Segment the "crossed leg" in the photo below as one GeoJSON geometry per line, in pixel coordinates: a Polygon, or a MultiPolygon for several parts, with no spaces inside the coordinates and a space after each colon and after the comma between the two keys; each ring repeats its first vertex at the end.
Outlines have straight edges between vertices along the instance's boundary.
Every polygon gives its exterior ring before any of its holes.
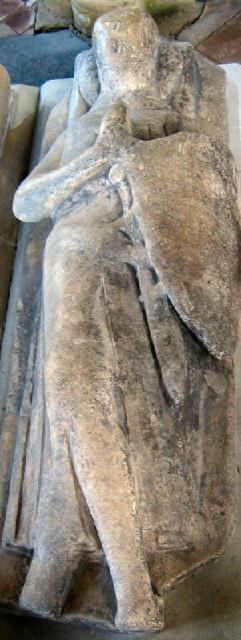
{"type": "MultiPolygon", "coordinates": [[[[65,474],[66,460],[62,460],[61,442],[66,453],[68,444],[69,465],[72,465],[82,491],[95,524],[111,573],[117,600],[116,625],[122,629],[159,629],[164,625],[153,594],[143,549],[133,481],[129,463],[125,437],[119,427],[113,389],[113,382],[116,364],[106,314],[101,274],[101,264],[94,264],[84,247],[80,231],[78,236],[71,226],[61,234],[61,222],[50,236],[45,254],[44,287],[45,363],[45,387],[47,414],[49,423],[51,451],[58,450],[60,474],[65,474]]],[[[59,574],[56,598],[59,604],[61,587],[66,581],[66,565],[63,561],[63,550],[60,545],[56,545],[51,562],[56,566],[59,574]]],[[[71,529],[71,543],[66,539],[66,548],[71,545],[73,567],[78,555],[78,526],[71,529]]],[[[64,494],[66,501],[71,500],[66,486],[64,494]]],[[[41,556],[37,540],[36,559],[41,556]]],[[[46,530],[46,545],[42,544],[43,550],[48,543],[46,530]]],[[[66,484],[70,482],[68,474],[66,484]]]]}

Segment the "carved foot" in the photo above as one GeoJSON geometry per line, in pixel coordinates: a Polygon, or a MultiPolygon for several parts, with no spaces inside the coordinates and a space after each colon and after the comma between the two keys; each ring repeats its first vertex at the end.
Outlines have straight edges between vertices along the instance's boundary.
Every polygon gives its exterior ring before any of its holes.
{"type": "Polygon", "coordinates": [[[34,557],[24,586],[19,600],[19,604],[21,608],[38,614],[45,617],[57,617],[61,615],[61,611],[70,585],[73,568],[63,566],[60,561],[57,565],[52,558],[47,560],[43,561],[36,557],[34,557]]]}
{"type": "Polygon", "coordinates": [[[129,632],[140,631],[148,631],[153,632],[162,630],[164,627],[164,604],[162,598],[154,596],[148,604],[143,600],[135,605],[137,606],[129,606],[125,604],[124,606],[118,607],[118,612],[115,621],[116,627],[121,631],[129,632]]]}
{"type": "Polygon", "coordinates": [[[28,576],[19,600],[19,604],[21,608],[46,617],[55,617],[60,615],[62,606],[62,601],[61,594],[57,585],[56,577],[50,567],[39,567],[40,571],[36,571],[34,577],[30,568],[31,575],[28,576]]]}

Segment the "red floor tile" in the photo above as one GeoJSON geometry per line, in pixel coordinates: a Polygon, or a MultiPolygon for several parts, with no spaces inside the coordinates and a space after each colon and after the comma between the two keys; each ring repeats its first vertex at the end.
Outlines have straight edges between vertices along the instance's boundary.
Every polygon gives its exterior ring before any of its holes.
{"type": "Polygon", "coordinates": [[[0,19],[1,21],[7,17],[11,12],[15,11],[24,6],[25,6],[22,0],[0,0],[0,19]]]}
{"type": "Polygon", "coordinates": [[[200,52],[219,63],[225,63],[234,62],[241,63],[241,10],[229,21],[223,25],[223,27],[212,34],[206,39],[199,44],[198,49],[200,52]]]}
{"type": "Polygon", "coordinates": [[[15,31],[16,33],[20,35],[33,26],[35,19],[35,13],[34,9],[30,9],[24,5],[12,13],[8,15],[4,22],[9,27],[15,31]]]}

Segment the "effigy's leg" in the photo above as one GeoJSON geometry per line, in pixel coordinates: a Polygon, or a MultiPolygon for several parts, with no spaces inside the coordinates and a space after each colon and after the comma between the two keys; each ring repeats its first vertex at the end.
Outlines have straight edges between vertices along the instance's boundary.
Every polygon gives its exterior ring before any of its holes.
{"type": "Polygon", "coordinates": [[[52,444],[50,440],[48,417],[45,432],[44,458],[38,512],[34,533],[34,556],[20,598],[21,607],[50,617],[60,615],[75,572],[79,566],[84,567],[90,551],[94,551],[95,540],[90,527],[83,526],[83,522],[91,521],[84,498],[76,486],[76,480],[69,453],[69,446],[66,434],[61,428],[61,415],[58,421],[58,429],[52,436],[52,444]]]}
{"type": "MultiPolygon", "coordinates": [[[[44,426],[42,438],[42,457],[41,472],[38,479],[39,488],[36,492],[37,503],[34,510],[31,537],[34,548],[34,554],[31,564],[20,598],[21,607],[48,616],[60,615],[62,608],[70,587],[75,569],[83,570],[90,555],[99,551],[100,545],[92,519],[84,497],[76,479],[69,450],[69,441],[66,436],[67,430],[61,429],[61,415],[58,428],[52,436],[52,444],[50,440],[49,420],[45,410],[43,382],[44,374],[44,339],[42,326],[40,338],[41,347],[38,359],[35,383],[41,387],[35,402],[39,405],[38,409],[42,411],[44,426]]],[[[27,479],[29,492],[31,489],[31,474],[34,470],[29,466],[30,475],[27,479]]],[[[35,425],[35,429],[41,425],[35,425]]]]}
{"type": "Polygon", "coordinates": [[[84,230],[77,232],[71,227],[61,234],[61,223],[50,235],[45,256],[44,290],[45,346],[45,386],[47,413],[49,422],[51,448],[53,452],[61,432],[63,442],[68,441],[70,459],[94,521],[111,573],[117,599],[117,610],[116,625],[122,629],[160,629],[163,625],[162,616],[152,591],[149,574],[144,555],[134,488],[125,439],[119,425],[113,388],[116,361],[105,308],[105,294],[100,261],[93,265],[93,260],[83,248],[84,230]]]}

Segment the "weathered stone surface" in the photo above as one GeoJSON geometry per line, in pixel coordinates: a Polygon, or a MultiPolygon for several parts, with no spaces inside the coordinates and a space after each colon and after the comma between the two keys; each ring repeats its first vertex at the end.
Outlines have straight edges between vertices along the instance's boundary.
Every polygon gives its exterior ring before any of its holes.
{"type": "Polygon", "coordinates": [[[132,10],[146,10],[154,16],[160,29],[161,33],[168,36],[175,35],[188,24],[198,18],[202,11],[203,3],[192,0],[102,0],[98,1],[94,0],[71,0],[74,16],[75,26],[85,33],[90,34],[95,20],[101,15],[118,7],[128,8],[132,10]]]}
{"type": "Polygon", "coordinates": [[[1,89],[0,96],[0,155],[1,157],[4,144],[7,129],[8,125],[10,106],[10,79],[8,74],[5,68],[0,64],[0,85],[1,89]]]}
{"type": "Polygon", "coordinates": [[[12,86],[11,93],[11,109],[10,109],[8,89],[10,93],[10,87],[5,70],[2,73],[1,92],[2,102],[5,102],[4,109],[0,108],[0,112],[6,122],[2,124],[2,131],[5,132],[3,149],[0,167],[0,187],[1,193],[0,216],[0,227],[1,249],[0,267],[1,273],[0,296],[0,331],[1,337],[9,292],[9,286],[12,272],[14,255],[16,246],[17,232],[18,226],[12,212],[12,204],[14,193],[19,183],[24,176],[27,168],[37,105],[38,92],[37,88],[18,85],[12,86]],[[3,87],[5,78],[8,86],[3,87]]]}
{"type": "Polygon", "coordinates": [[[73,13],[71,7],[70,0],[39,0],[38,3],[36,19],[35,28],[36,31],[40,31],[42,30],[47,31],[52,29],[61,28],[65,28],[69,26],[73,21],[73,13]]]}
{"type": "MultiPolygon", "coordinates": [[[[161,34],[162,34],[168,37],[173,37],[178,35],[184,28],[193,23],[195,23],[202,14],[204,6],[204,2],[198,2],[195,0],[189,0],[182,2],[173,1],[164,3],[156,1],[150,4],[153,5],[152,15],[155,19],[161,34]]],[[[147,10],[149,10],[148,2],[147,4],[147,10]]]]}
{"type": "Polygon", "coordinates": [[[72,13],[71,9],[70,2],[69,0],[44,0],[45,6],[49,8],[51,10],[57,14],[55,15],[65,16],[70,18],[72,17],[72,13]]]}
{"type": "MultiPolygon", "coordinates": [[[[94,0],[90,2],[79,0],[71,0],[72,7],[74,16],[74,22],[77,28],[78,28],[85,33],[91,34],[94,22],[101,15],[116,8],[116,2],[113,0],[102,0],[98,3],[94,0]]],[[[140,10],[144,8],[144,0],[125,0],[121,0],[117,3],[120,7],[127,4],[128,6],[132,5],[132,9],[140,10]]]]}
{"type": "Polygon", "coordinates": [[[66,101],[68,106],[70,94],[73,83],[72,77],[60,80],[57,79],[48,81],[41,86],[38,108],[38,116],[35,129],[35,132],[31,155],[31,163],[34,167],[39,161],[42,154],[42,148],[46,143],[46,146],[50,146],[51,142],[63,131],[68,112],[61,113],[61,109],[59,109],[59,104],[66,101]],[[48,119],[53,126],[48,126],[49,135],[46,134],[46,126],[48,119]],[[56,105],[58,108],[58,112],[57,117],[54,117],[56,105]]]}
{"type": "MultiPolygon", "coordinates": [[[[21,437],[22,431],[21,427],[27,428],[28,422],[28,412],[30,405],[26,399],[27,394],[31,394],[31,366],[28,362],[29,358],[29,346],[33,340],[32,336],[41,278],[41,266],[44,242],[49,231],[48,223],[37,225],[26,225],[21,229],[16,254],[6,325],[2,347],[0,373],[1,441],[0,447],[3,454],[1,461],[0,484],[1,505],[0,528],[2,532],[4,513],[4,506],[9,488],[9,465],[14,457],[16,439],[21,437]],[[26,418],[21,420],[19,413],[20,405],[26,418]],[[25,404],[21,392],[26,385],[25,404]],[[11,359],[10,353],[15,354],[11,359]]],[[[0,579],[0,599],[12,604],[24,582],[29,565],[29,555],[17,556],[2,550],[1,555],[1,565],[5,579],[0,579]]],[[[48,83],[53,86],[46,97],[46,89],[44,85],[40,94],[39,107],[33,146],[32,163],[39,158],[42,134],[50,111],[58,100],[64,95],[66,81],[55,81],[48,83]],[[59,86],[63,82],[64,87],[59,86]]],[[[22,461],[20,456],[19,462],[21,467],[22,461]]],[[[23,87],[28,91],[31,87],[23,87]]]]}
{"type": "Polygon", "coordinates": [[[235,159],[239,177],[241,179],[241,89],[241,66],[237,64],[222,65],[227,77],[227,91],[228,111],[229,121],[230,141],[229,139],[231,149],[235,159]]]}
{"type": "MultiPolygon", "coordinates": [[[[234,408],[232,357],[236,339],[239,296],[239,260],[238,211],[232,158],[227,149],[227,118],[224,104],[218,125],[213,117],[216,101],[224,98],[224,73],[194,53],[191,46],[159,39],[157,29],[147,15],[124,11],[101,18],[96,24],[93,42],[95,50],[78,58],[73,85],[52,109],[45,130],[41,154],[42,159],[16,195],[15,210],[20,219],[36,221],[52,216],[54,224],[45,248],[42,305],[37,292],[41,277],[35,243],[27,243],[25,265],[34,264],[35,302],[31,293],[32,269],[27,269],[29,280],[24,294],[29,297],[29,314],[20,295],[17,315],[28,328],[20,348],[15,349],[6,404],[6,417],[15,415],[16,441],[6,445],[4,460],[12,460],[11,477],[6,474],[1,500],[3,519],[3,544],[34,554],[21,596],[20,606],[46,616],[60,615],[104,622],[126,630],[162,628],[162,589],[222,552],[232,533],[236,514],[234,408]],[[211,76],[213,83],[212,95],[204,81],[211,76]],[[158,595],[155,601],[151,584],[158,595]]],[[[38,231],[41,249],[47,228],[38,231]]],[[[19,330],[13,344],[19,344],[19,330]]]]}
{"type": "MultiPolygon", "coordinates": [[[[192,640],[197,637],[203,640],[213,640],[215,633],[218,638],[224,634],[228,637],[239,637],[241,620],[239,614],[241,594],[241,550],[240,545],[241,523],[241,511],[239,507],[239,524],[231,544],[225,554],[216,562],[202,568],[187,580],[165,592],[165,616],[167,629],[164,634],[165,640],[192,640]]],[[[34,640],[38,635],[49,640],[78,640],[81,633],[81,640],[89,640],[90,634],[89,627],[74,625],[67,622],[61,623],[36,618],[6,615],[0,617],[1,639],[8,640],[17,634],[21,640],[34,640]]],[[[241,70],[238,64],[224,66],[228,81],[227,89],[229,116],[230,145],[238,167],[241,168],[241,141],[240,76],[241,70]]],[[[77,611],[83,610],[83,598],[90,616],[103,618],[103,609],[108,619],[108,614],[103,594],[108,590],[107,581],[99,580],[99,589],[94,595],[90,588],[87,594],[82,585],[93,583],[93,571],[80,576],[79,584],[72,589],[72,601],[64,609],[73,616],[73,608],[77,611]]],[[[23,584],[28,562],[26,558],[5,553],[5,566],[1,557],[2,572],[0,582],[0,600],[13,602],[13,593],[17,594],[19,587],[23,584]]],[[[241,407],[241,373],[240,342],[236,355],[236,382],[237,388],[239,439],[240,443],[241,407]]],[[[106,630],[97,629],[92,631],[93,640],[106,640],[106,630]]],[[[46,84],[42,102],[41,114],[48,112],[43,107],[44,97],[49,104],[47,97],[48,87],[46,84]]],[[[112,640],[116,640],[116,633],[108,630],[108,637],[112,640]]],[[[111,593],[109,593],[109,612],[113,609],[111,593]]],[[[50,99],[55,93],[50,85],[50,99]]],[[[36,239],[39,235],[39,229],[37,224],[36,239]]],[[[18,326],[26,330],[26,325],[18,326]]],[[[20,328],[19,335],[23,333],[20,328]]],[[[59,95],[59,100],[64,96],[59,95]]]]}
{"type": "Polygon", "coordinates": [[[196,52],[194,56],[196,64],[196,76],[194,70],[196,85],[196,98],[197,118],[200,128],[209,135],[217,139],[225,144],[228,144],[228,127],[223,127],[223,122],[227,121],[226,81],[225,75],[221,73],[221,69],[196,52]],[[220,119],[216,117],[218,112],[220,115],[220,119]]]}

